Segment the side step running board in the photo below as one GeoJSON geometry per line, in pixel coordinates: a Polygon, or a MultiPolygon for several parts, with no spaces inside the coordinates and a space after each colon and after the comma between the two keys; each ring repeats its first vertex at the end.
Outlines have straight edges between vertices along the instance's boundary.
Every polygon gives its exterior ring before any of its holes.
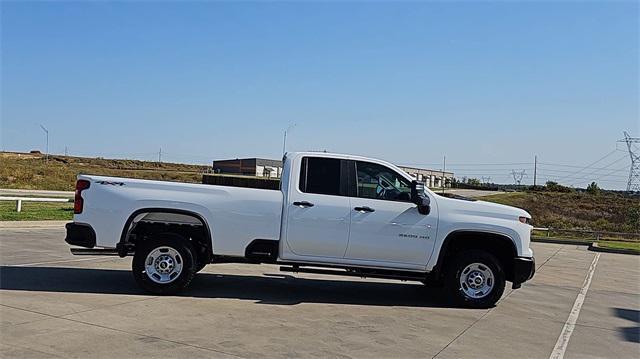
{"type": "MultiPolygon", "coordinates": [[[[79,255],[102,256],[118,256],[119,254],[116,249],[105,249],[97,248],[93,249],[87,248],[71,248],[70,250],[73,255],[79,255]]],[[[127,255],[132,255],[135,253],[131,252],[127,255]]]]}
{"type": "Polygon", "coordinates": [[[396,271],[362,271],[357,269],[349,270],[338,270],[313,268],[294,266],[289,267],[281,266],[279,271],[298,273],[296,272],[329,275],[347,276],[365,278],[365,277],[372,278],[388,279],[418,281],[423,281],[426,279],[426,275],[419,275],[421,273],[396,271]]]}

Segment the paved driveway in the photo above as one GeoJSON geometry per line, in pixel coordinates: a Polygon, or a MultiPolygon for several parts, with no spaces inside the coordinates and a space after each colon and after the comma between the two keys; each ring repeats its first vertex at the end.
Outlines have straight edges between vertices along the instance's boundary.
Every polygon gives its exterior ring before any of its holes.
{"type": "Polygon", "coordinates": [[[438,291],[430,291],[415,283],[303,274],[293,276],[280,272],[274,265],[211,265],[198,275],[187,292],[179,296],[158,297],[144,294],[136,286],[129,271],[130,260],[108,257],[72,257],[63,241],[64,230],[58,227],[0,228],[0,357],[80,357],[84,358],[165,357],[254,357],[457,358],[462,357],[485,358],[548,358],[567,335],[567,329],[572,330],[562,352],[566,358],[598,357],[635,358],[640,357],[640,258],[632,255],[600,254],[586,296],[580,296],[596,257],[583,247],[549,244],[534,244],[538,268],[535,278],[517,291],[508,290],[497,307],[487,310],[452,308],[438,291]],[[566,323],[579,298],[585,298],[574,327],[566,323]]]}

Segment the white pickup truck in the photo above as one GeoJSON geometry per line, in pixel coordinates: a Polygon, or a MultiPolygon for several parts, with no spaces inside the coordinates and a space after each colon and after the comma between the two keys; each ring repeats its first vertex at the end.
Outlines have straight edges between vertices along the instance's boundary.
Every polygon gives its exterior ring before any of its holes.
{"type": "Polygon", "coordinates": [[[533,276],[535,265],[530,243],[530,215],[521,209],[480,201],[442,197],[432,192],[393,164],[371,158],[325,153],[307,152],[286,154],[279,190],[168,182],[85,175],[79,175],[76,188],[73,222],[67,224],[66,243],[86,248],[72,248],[74,254],[102,254],[133,255],[132,269],[135,280],[148,292],[163,294],[174,293],[186,287],[197,272],[210,263],[278,263],[284,271],[409,280],[445,286],[459,304],[475,307],[491,307],[501,298],[507,280],[516,288],[533,276]]]}

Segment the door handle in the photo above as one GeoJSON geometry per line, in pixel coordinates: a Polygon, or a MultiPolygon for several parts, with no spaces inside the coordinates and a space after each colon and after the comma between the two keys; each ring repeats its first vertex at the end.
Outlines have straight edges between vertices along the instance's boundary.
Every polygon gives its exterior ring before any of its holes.
{"type": "Polygon", "coordinates": [[[364,207],[355,207],[354,210],[361,212],[372,212],[376,211],[374,209],[367,206],[362,206],[364,207]]]}
{"type": "Polygon", "coordinates": [[[292,205],[297,206],[303,208],[309,207],[313,207],[314,205],[314,204],[307,201],[297,201],[292,203],[294,204],[292,205]]]}

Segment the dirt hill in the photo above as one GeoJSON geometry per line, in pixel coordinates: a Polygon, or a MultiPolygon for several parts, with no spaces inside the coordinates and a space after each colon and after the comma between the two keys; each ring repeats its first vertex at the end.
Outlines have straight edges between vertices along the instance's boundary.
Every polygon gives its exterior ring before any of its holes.
{"type": "Polygon", "coordinates": [[[31,154],[7,152],[0,152],[0,188],[38,189],[55,190],[73,190],[77,174],[91,174],[174,181],[201,183],[203,171],[207,170],[207,166],[170,163],[162,163],[134,160],[128,160],[78,157],[50,155],[47,163],[43,154],[31,154]]]}
{"type": "Polygon", "coordinates": [[[598,194],[592,194],[585,192],[575,192],[567,193],[543,191],[530,192],[514,192],[482,197],[483,200],[509,205],[525,209],[531,214],[534,226],[543,227],[621,232],[640,232],[640,199],[621,194],[604,191],[598,194]]]}

